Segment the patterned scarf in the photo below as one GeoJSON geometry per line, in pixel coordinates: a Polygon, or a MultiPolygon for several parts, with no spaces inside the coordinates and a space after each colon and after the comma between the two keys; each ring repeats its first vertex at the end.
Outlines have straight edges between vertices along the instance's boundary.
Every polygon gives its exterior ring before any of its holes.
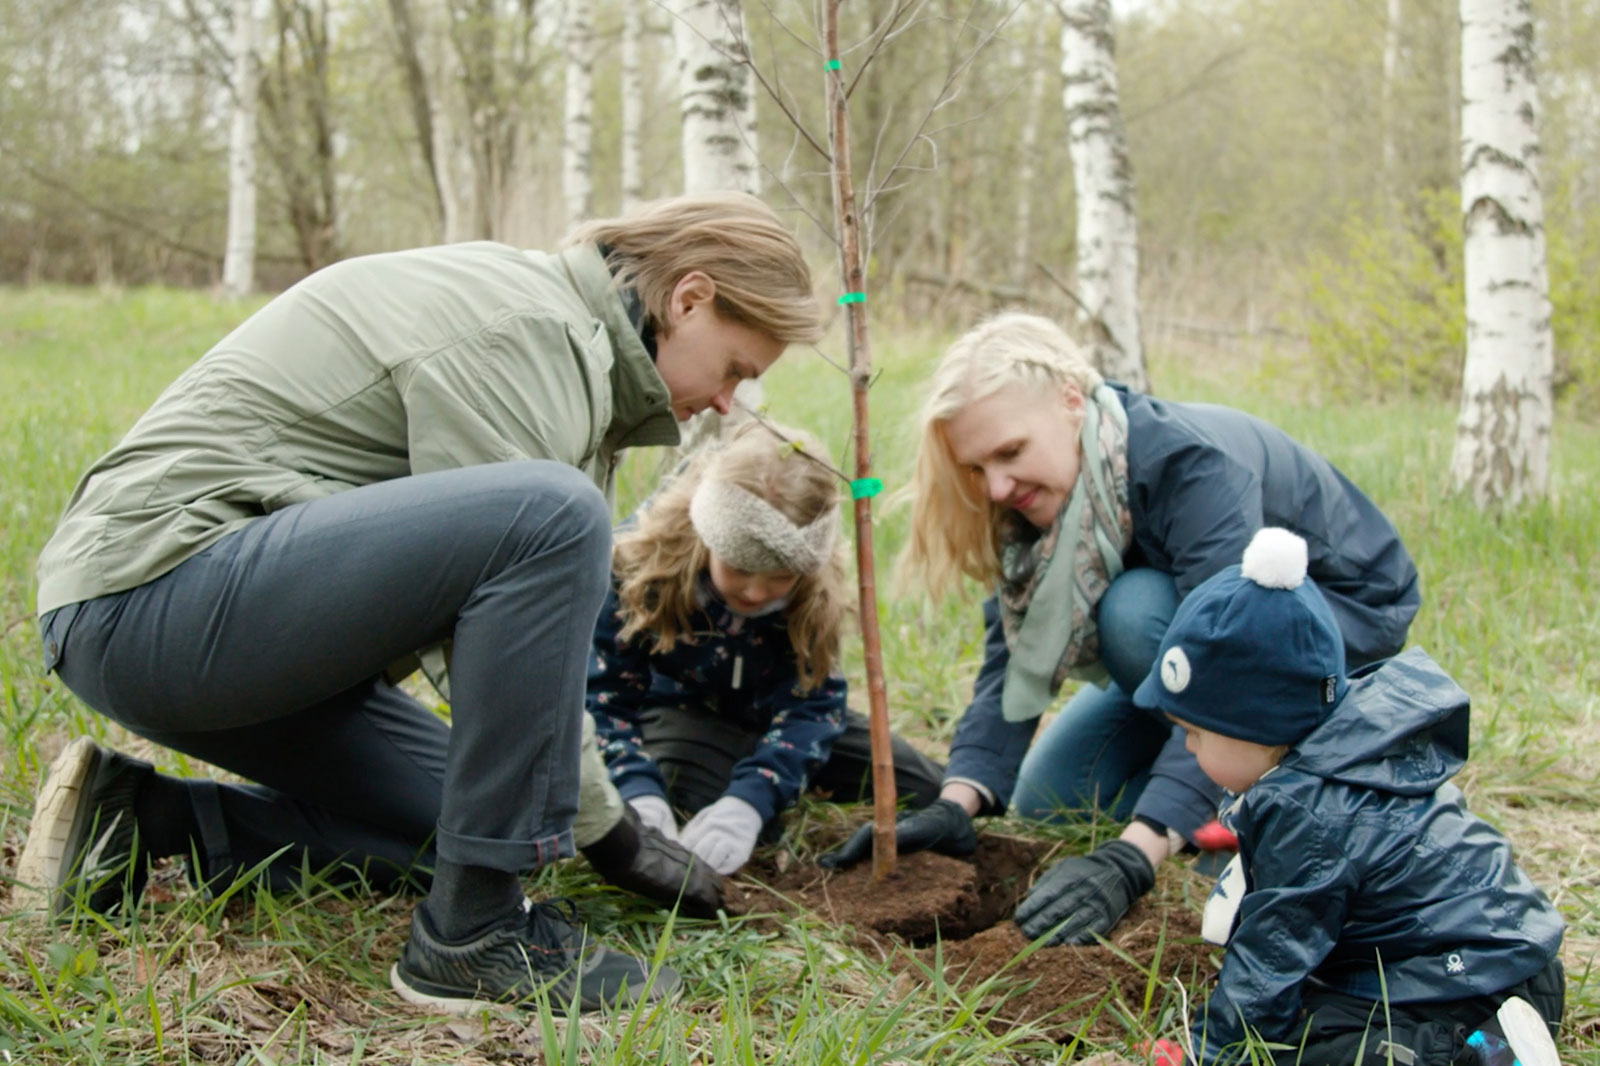
{"type": "Polygon", "coordinates": [[[1038,718],[1050,705],[1068,676],[1102,683],[1108,676],[1100,660],[1095,609],[1102,595],[1123,569],[1122,558],[1131,540],[1127,466],[1127,418],[1116,392],[1101,384],[1086,401],[1081,431],[1082,459],[1076,484],[1051,528],[1042,532],[1016,513],[1004,515],[1000,530],[1001,577],[997,587],[1004,634],[1010,654],[1002,699],[1002,712],[1008,722],[1038,718]]]}

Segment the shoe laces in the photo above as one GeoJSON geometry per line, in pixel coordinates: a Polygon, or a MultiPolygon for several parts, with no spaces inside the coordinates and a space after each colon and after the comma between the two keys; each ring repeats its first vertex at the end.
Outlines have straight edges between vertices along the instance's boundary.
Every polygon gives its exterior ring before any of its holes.
{"type": "Polygon", "coordinates": [[[585,930],[575,902],[567,897],[557,897],[541,901],[526,900],[527,928],[530,939],[537,943],[558,945],[576,955],[581,952],[587,939],[585,930]]]}

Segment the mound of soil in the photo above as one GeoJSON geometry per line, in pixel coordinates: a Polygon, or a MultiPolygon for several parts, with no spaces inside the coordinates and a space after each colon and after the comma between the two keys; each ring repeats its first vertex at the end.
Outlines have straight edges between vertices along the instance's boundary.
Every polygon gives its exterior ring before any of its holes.
{"type": "MultiPolygon", "coordinates": [[[[1199,918],[1183,908],[1164,908],[1141,900],[1110,934],[1111,949],[1101,945],[1045,947],[1018,961],[1029,942],[1012,921],[1003,921],[970,938],[944,944],[941,949],[947,981],[965,986],[999,975],[986,1007],[1001,1004],[994,1020],[1005,1027],[1031,1022],[1039,1025],[1050,1038],[1065,1043],[1078,1036],[1094,1039],[1115,1039],[1128,1033],[1128,1025],[1118,1018],[1158,1017],[1165,1002],[1175,994],[1174,979],[1190,990],[1199,990],[1213,971],[1218,949],[1199,940],[1199,918]],[[1105,1008],[1093,1010],[1105,1000],[1105,1008]]],[[[925,948],[919,953],[926,964],[934,964],[934,950],[925,948]]]]}
{"type": "Polygon", "coordinates": [[[758,860],[745,869],[748,879],[729,884],[728,910],[735,914],[781,913],[799,908],[815,914],[832,924],[850,927],[878,947],[875,936],[884,936],[909,945],[931,944],[935,939],[965,939],[1012,914],[1049,844],[1015,837],[988,834],[980,837],[978,852],[968,860],[927,852],[899,855],[896,871],[882,883],[874,880],[870,860],[847,870],[830,871],[818,866],[794,865],[779,869],[782,858],[758,860]]]}
{"type": "Polygon", "coordinates": [[[1128,1018],[1156,1018],[1175,994],[1174,980],[1196,990],[1214,970],[1216,949],[1199,941],[1199,917],[1186,907],[1139,901],[1103,945],[1046,947],[1018,960],[1030,944],[1010,918],[1052,850],[1048,842],[984,833],[975,856],[963,860],[927,852],[900,855],[895,873],[883,882],[874,881],[870,861],[840,872],[797,863],[785,852],[762,858],[745,868],[746,877],[728,885],[728,910],[779,927],[785,916],[806,912],[850,932],[868,954],[897,955],[909,971],[942,959],[946,980],[968,990],[994,978],[984,1007],[998,1007],[989,1025],[1008,1027],[1030,1022],[1063,1044],[1076,1037],[1113,1038],[1128,1033],[1128,1018]],[[915,949],[915,954],[893,952],[901,945],[915,949]]]}

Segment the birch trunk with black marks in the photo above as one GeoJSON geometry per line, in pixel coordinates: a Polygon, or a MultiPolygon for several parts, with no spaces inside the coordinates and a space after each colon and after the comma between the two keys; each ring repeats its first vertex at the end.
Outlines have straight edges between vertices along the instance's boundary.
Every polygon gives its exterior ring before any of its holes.
{"type": "Polygon", "coordinates": [[[1139,259],[1133,178],[1119,105],[1110,0],[1069,0],[1061,5],[1064,97],[1077,207],[1077,288],[1092,333],[1096,363],[1105,375],[1142,391],[1148,387],[1140,333],[1138,299],[1139,259]]]}
{"type": "Polygon", "coordinates": [[[254,287],[254,264],[257,244],[256,167],[257,111],[259,69],[256,51],[256,20],[253,0],[234,0],[232,48],[233,69],[230,87],[232,98],[228,164],[228,224],[222,279],[224,292],[231,297],[243,297],[254,287]]]}
{"type": "Polygon", "coordinates": [[[746,63],[747,51],[740,0],[678,0],[672,5],[674,47],[677,58],[681,106],[684,191],[689,193],[733,189],[754,193],[759,190],[759,167],[756,155],[752,77],[746,63]]]}
{"type": "MultiPolygon", "coordinates": [[[[758,194],[760,186],[755,136],[753,78],[747,64],[748,52],[740,0],[678,0],[672,5],[674,49],[677,57],[681,108],[684,191],[689,194],[731,189],[758,194]]],[[[725,419],[713,411],[697,416],[685,429],[681,449],[685,454],[721,436],[725,419]]],[[[754,410],[764,405],[764,391],[758,380],[740,384],[734,396],[738,404],[754,410]]]]}
{"type": "Polygon", "coordinates": [[[1452,486],[1470,494],[1480,508],[1516,506],[1547,493],[1552,409],[1553,343],[1540,182],[1533,12],[1530,0],[1461,0],[1462,46],[1462,200],[1464,219],[1464,266],[1467,337],[1461,401],[1451,466],[1452,486]]]}
{"type": "Polygon", "coordinates": [[[567,0],[564,40],[566,56],[562,183],[568,229],[585,220],[592,214],[593,188],[592,173],[593,131],[592,115],[594,44],[592,0],[567,0]]]}
{"type": "Polygon", "coordinates": [[[644,28],[643,4],[648,0],[621,0],[622,16],[620,51],[621,77],[621,133],[620,137],[621,205],[624,212],[644,199],[642,168],[642,124],[644,93],[641,48],[644,28]]]}

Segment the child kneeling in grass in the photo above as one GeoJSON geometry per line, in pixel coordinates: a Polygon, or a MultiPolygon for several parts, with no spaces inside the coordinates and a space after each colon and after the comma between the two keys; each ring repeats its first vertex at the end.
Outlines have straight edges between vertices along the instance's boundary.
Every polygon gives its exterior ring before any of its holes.
{"type": "MultiPolygon", "coordinates": [[[[851,606],[839,505],[841,483],[820,444],[802,432],[752,421],[736,429],[727,444],[698,454],[643,506],[635,522],[617,531],[612,587],[596,625],[586,698],[613,782],[643,821],[692,850],[719,873],[731,874],[747,861],[764,829],[810,785],[832,791],[837,799],[857,799],[870,787],[870,745],[866,720],[846,707],[847,685],[838,668],[840,633],[851,606]],[[693,816],[680,831],[674,808],[693,816]]],[[[893,755],[901,795],[919,806],[937,797],[943,768],[897,738],[893,755]]]]}
{"type": "Polygon", "coordinates": [[[1133,698],[1181,725],[1203,771],[1235,796],[1224,802],[1223,824],[1237,832],[1241,848],[1206,905],[1202,933],[1227,948],[1217,986],[1192,1023],[1190,1051],[1197,1066],[1219,1066],[1248,1057],[1247,1034],[1280,1046],[1277,1062],[1302,1066],[1496,1064],[1517,1058],[1523,1066],[1557,1066],[1553,1035],[1562,1016],[1565,981],[1558,954],[1564,923],[1551,903],[1516,865],[1507,839],[1467,810],[1461,790],[1448,781],[1467,758],[1469,709],[1468,696],[1419,648],[1347,677],[1341,634],[1318,587],[1306,575],[1307,544],[1288,530],[1269,528],[1257,533],[1238,564],[1204,581],[1181,605],[1165,637],[1156,664],[1133,698]]]}

